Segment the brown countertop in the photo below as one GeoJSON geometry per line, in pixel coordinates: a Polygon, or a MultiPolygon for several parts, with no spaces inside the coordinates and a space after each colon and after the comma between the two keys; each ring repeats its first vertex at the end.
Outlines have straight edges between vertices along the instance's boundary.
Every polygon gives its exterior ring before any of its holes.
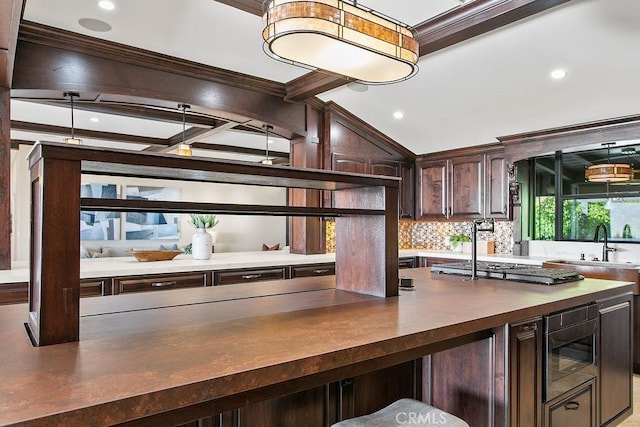
{"type": "Polygon", "coordinates": [[[549,313],[632,291],[632,284],[593,279],[553,286],[548,286],[490,280],[469,281],[457,276],[432,275],[428,269],[402,270],[402,276],[415,277],[416,291],[402,291],[400,296],[386,299],[332,289],[334,276],[243,285],[191,289],[87,299],[81,301],[80,342],[33,348],[25,333],[26,305],[0,306],[0,426],[32,421],[29,425],[106,425],[132,420],[205,402],[219,403],[213,409],[227,409],[234,397],[260,389],[266,398],[299,387],[311,387],[349,375],[352,368],[389,357],[408,360],[438,343],[537,315],[549,313]]]}

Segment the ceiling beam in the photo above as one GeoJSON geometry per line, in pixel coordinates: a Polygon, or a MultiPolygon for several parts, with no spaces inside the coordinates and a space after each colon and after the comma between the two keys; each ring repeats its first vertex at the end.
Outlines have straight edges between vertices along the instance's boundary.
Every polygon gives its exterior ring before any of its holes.
{"type": "MultiPolygon", "coordinates": [[[[571,0],[476,0],[418,24],[414,29],[419,46],[419,55],[423,56],[456,44],[549,9],[571,0]]],[[[314,71],[290,81],[285,84],[286,100],[301,101],[316,95],[341,86],[353,80],[342,76],[338,76],[320,71],[314,71]]],[[[224,1],[225,4],[235,3],[232,1],[224,1]]]]}
{"type": "MultiPolygon", "coordinates": [[[[152,145],[167,146],[169,143],[167,139],[139,136],[108,132],[79,129],[75,128],[74,131],[75,136],[85,138],[139,144],[152,145]]],[[[11,120],[11,129],[15,130],[38,133],[61,135],[70,135],[70,128],[63,126],[59,126],[31,123],[11,120]]]]}
{"type": "MultiPolygon", "coordinates": [[[[265,150],[243,147],[232,146],[221,144],[213,144],[200,142],[196,142],[191,144],[192,148],[197,149],[202,149],[239,154],[261,156],[265,156],[265,150]]],[[[269,150],[269,157],[272,157],[284,159],[289,159],[289,153],[269,150]]]]}
{"type": "Polygon", "coordinates": [[[426,21],[414,27],[420,47],[420,57],[491,31],[544,11],[571,0],[477,0],[426,21]]]}
{"type": "MultiPolygon", "coordinates": [[[[125,117],[174,123],[182,123],[183,119],[182,115],[182,111],[176,109],[175,111],[137,104],[128,104],[106,101],[88,101],[76,100],[74,103],[74,109],[104,114],[121,116],[125,117]]],[[[228,123],[224,120],[197,113],[187,112],[185,115],[186,121],[189,125],[208,129],[218,127],[228,123]]],[[[12,99],[47,105],[53,105],[59,107],[69,107],[69,101],[61,101],[40,100],[25,98],[18,96],[12,96],[12,99]]],[[[13,93],[25,92],[23,91],[14,91],[13,93]]]]}

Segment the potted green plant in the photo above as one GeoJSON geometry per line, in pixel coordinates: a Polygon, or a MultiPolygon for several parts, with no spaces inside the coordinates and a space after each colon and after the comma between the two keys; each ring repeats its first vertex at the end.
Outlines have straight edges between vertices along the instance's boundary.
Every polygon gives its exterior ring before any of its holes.
{"type": "Polygon", "coordinates": [[[462,243],[465,242],[470,242],[471,240],[469,236],[461,234],[456,234],[458,235],[453,235],[449,237],[449,243],[452,250],[457,252],[461,252],[462,250],[462,243]]]}
{"type": "Polygon", "coordinates": [[[213,247],[214,239],[217,243],[217,236],[215,238],[206,230],[215,227],[219,222],[215,215],[207,214],[190,214],[190,223],[196,228],[196,232],[192,237],[191,254],[194,259],[205,260],[209,259],[213,251],[213,247]]]}

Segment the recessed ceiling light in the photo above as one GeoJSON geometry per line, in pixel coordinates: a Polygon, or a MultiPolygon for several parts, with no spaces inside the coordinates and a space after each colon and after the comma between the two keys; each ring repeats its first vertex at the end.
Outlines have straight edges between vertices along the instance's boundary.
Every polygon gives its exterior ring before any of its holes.
{"type": "Polygon", "coordinates": [[[111,10],[115,9],[115,5],[112,1],[108,0],[102,0],[98,2],[98,6],[103,9],[106,10],[111,10]]]}
{"type": "Polygon", "coordinates": [[[98,117],[91,117],[90,120],[91,122],[98,123],[100,121],[98,117]]]}
{"type": "Polygon", "coordinates": [[[97,19],[89,18],[82,18],[77,21],[82,27],[92,31],[101,32],[107,32],[112,29],[111,25],[103,21],[97,19]]]}
{"type": "Polygon", "coordinates": [[[397,111],[393,113],[394,118],[398,119],[402,119],[404,116],[403,112],[401,111],[397,111]]]}
{"type": "Polygon", "coordinates": [[[567,72],[565,70],[561,69],[556,69],[551,72],[550,75],[553,79],[562,79],[566,77],[567,76],[567,72]]]}

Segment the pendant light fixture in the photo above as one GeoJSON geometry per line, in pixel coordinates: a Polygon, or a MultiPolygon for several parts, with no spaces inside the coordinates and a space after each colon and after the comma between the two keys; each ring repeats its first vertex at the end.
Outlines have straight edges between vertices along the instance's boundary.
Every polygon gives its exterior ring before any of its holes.
{"type": "Polygon", "coordinates": [[[192,155],[192,149],[190,145],[185,142],[186,124],[186,110],[190,108],[190,105],[186,104],[179,104],[178,108],[182,109],[182,121],[183,125],[182,136],[182,142],[178,146],[177,151],[176,149],[176,154],[180,156],[191,157],[192,155]]]}
{"type": "Polygon", "coordinates": [[[273,126],[264,123],[262,127],[265,132],[266,137],[265,144],[265,150],[266,154],[265,159],[261,161],[262,164],[271,165],[273,164],[272,159],[269,158],[269,133],[272,129],[273,131],[273,126]]]}
{"type": "Polygon", "coordinates": [[[82,139],[75,138],[74,119],[74,97],[79,97],[79,93],[75,92],[65,92],[64,95],[65,98],[68,97],[70,98],[71,120],[71,136],[63,139],[66,144],[80,145],[82,143],[82,139]]]}
{"type": "Polygon", "coordinates": [[[607,142],[602,144],[602,146],[607,148],[607,164],[598,164],[589,166],[585,171],[586,180],[590,182],[623,182],[631,180],[633,175],[632,166],[629,164],[625,164],[611,163],[610,158],[610,147],[616,144],[615,142],[607,142]]]}
{"type": "Polygon", "coordinates": [[[266,0],[263,17],[265,26],[263,33],[264,44],[262,49],[270,56],[281,61],[314,69],[320,69],[346,76],[358,81],[371,84],[391,83],[408,79],[418,72],[419,44],[409,26],[372,10],[358,5],[356,0],[328,0],[306,1],[284,0],[266,0]]]}

